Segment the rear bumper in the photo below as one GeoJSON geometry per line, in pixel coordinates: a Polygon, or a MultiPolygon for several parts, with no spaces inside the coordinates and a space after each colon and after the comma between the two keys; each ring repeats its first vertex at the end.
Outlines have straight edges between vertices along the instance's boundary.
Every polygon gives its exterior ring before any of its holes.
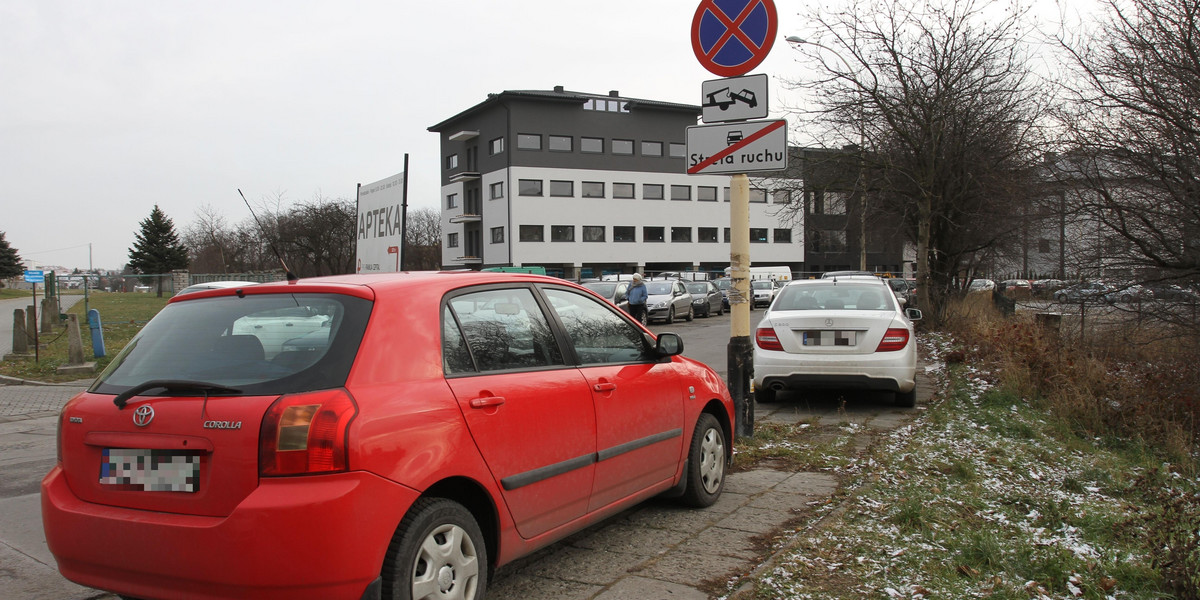
{"type": "Polygon", "coordinates": [[[784,352],[756,350],[754,356],[754,384],[756,389],[817,389],[858,389],[909,392],[915,387],[916,353],[912,342],[905,351],[865,354],[791,354],[784,352]]]}
{"type": "Polygon", "coordinates": [[[144,511],[90,503],[80,500],[71,490],[61,469],[56,467],[43,479],[41,501],[47,544],[65,578],[87,586],[138,597],[194,599],[241,598],[345,598],[358,600],[370,591],[380,571],[388,543],[402,515],[417,497],[417,492],[365,472],[299,477],[265,479],[228,517],[209,517],[144,511]]]}

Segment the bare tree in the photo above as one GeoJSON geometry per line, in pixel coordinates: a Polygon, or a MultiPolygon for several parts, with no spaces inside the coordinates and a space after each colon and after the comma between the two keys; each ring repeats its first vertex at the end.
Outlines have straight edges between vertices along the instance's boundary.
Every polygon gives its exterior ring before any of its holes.
{"type": "Polygon", "coordinates": [[[189,251],[189,269],[194,272],[211,273],[229,273],[229,264],[227,258],[234,246],[234,233],[228,226],[225,218],[209,203],[198,209],[194,221],[184,231],[183,240],[189,251]]]}
{"type": "Polygon", "coordinates": [[[861,144],[858,193],[868,190],[875,207],[890,207],[916,244],[920,305],[938,322],[942,317],[946,298],[990,250],[1016,235],[1021,205],[1027,201],[1042,142],[1038,125],[1046,96],[1024,61],[1021,24],[1023,10],[1008,11],[997,19],[975,0],[947,0],[914,4],[904,0],[858,1],[832,15],[815,8],[809,18],[816,34],[811,42],[795,46],[818,68],[819,78],[796,83],[815,92],[819,108],[811,116],[840,145],[861,144]]]}
{"type": "Polygon", "coordinates": [[[426,207],[409,211],[407,219],[407,237],[404,260],[406,270],[434,270],[441,267],[441,213],[437,208],[426,207]]]}
{"type": "Polygon", "coordinates": [[[1095,224],[1098,245],[1090,255],[1097,264],[1144,281],[1167,280],[1194,282],[1200,279],[1200,5],[1194,0],[1104,0],[1107,16],[1097,34],[1081,41],[1064,42],[1083,81],[1071,91],[1073,101],[1065,122],[1075,151],[1063,160],[1057,174],[1086,192],[1069,195],[1075,206],[1095,224]]]}

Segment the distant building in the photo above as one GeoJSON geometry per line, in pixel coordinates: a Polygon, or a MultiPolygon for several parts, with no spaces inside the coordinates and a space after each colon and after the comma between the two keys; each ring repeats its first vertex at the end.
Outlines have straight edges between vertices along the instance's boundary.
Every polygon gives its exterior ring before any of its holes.
{"type": "MultiPolygon", "coordinates": [[[[605,95],[573,92],[558,87],[550,91],[507,91],[489,95],[486,100],[428,128],[440,136],[441,160],[442,264],[446,269],[537,265],[566,278],[599,277],[606,273],[685,271],[722,272],[729,264],[729,175],[686,175],[686,127],[698,124],[701,106],[622,97],[616,90],[605,95]]],[[[805,257],[803,227],[779,210],[802,198],[802,181],[774,178],[769,189],[752,178],[750,221],[751,259],[754,265],[782,265],[803,272],[805,257]]]]}

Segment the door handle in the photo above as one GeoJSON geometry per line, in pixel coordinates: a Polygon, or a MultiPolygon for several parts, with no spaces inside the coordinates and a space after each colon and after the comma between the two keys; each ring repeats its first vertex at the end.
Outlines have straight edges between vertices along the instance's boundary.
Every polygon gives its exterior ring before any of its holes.
{"type": "Polygon", "coordinates": [[[617,387],[615,383],[610,383],[607,382],[603,383],[598,383],[593,386],[593,389],[597,392],[609,392],[615,390],[617,387]]]}
{"type": "Polygon", "coordinates": [[[483,397],[470,400],[469,404],[473,408],[487,408],[502,405],[506,401],[504,397],[492,396],[490,397],[483,397]]]}

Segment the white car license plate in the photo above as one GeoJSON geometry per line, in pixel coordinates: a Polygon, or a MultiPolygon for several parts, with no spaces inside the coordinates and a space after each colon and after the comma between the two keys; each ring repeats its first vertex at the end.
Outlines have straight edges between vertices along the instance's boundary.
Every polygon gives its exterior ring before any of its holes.
{"type": "Polygon", "coordinates": [[[857,331],[827,330],[802,331],[802,345],[807,346],[855,346],[857,341],[857,331]]]}
{"type": "Polygon", "coordinates": [[[99,483],[106,485],[124,486],[128,489],[139,489],[146,491],[196,492],[198,488],[200,465],[200,452],[191,451],[155,449],[103,449],[99,483]]]}

